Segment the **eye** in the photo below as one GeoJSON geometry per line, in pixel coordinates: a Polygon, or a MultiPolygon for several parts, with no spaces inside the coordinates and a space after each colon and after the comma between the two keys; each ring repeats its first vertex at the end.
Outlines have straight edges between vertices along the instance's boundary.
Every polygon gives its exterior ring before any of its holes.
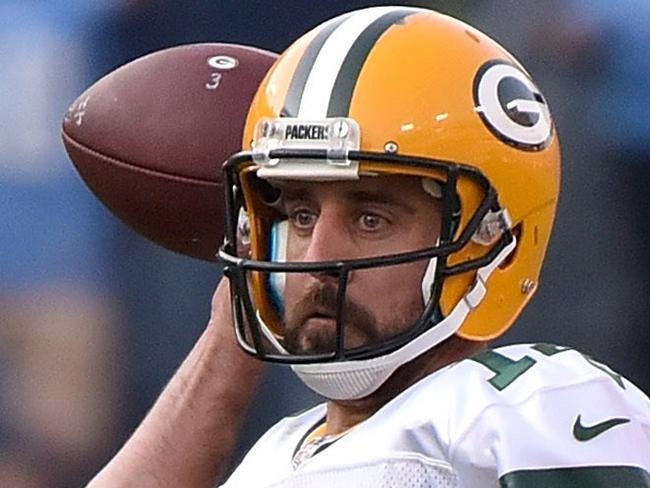
{"type": "Polygon", "coordinates": [[[373,232],[378,230],[384,226],[387,222],[385,218],[381,216],[374,213],[364,213],[360,218],[359,223],[361,228],[365,231],[373,232]]]}
{"type": "Polygon", "coordinates": [[[289,216],[292,223],[295,228],[302,230],[308,230],[312,228],[315,224],[317,217],[316,213],[307,209],[296,209],[291,212],[289,216]]]}

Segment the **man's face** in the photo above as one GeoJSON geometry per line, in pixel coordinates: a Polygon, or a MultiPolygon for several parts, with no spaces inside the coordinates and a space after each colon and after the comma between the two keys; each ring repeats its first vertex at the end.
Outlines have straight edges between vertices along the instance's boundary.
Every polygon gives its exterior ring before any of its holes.
{"type": "MultiPolygon", "coordinates": [[[[358,181],[327,183],[292,183],[282,187],[282,206],[289,220],[287,261],[314,262],[364,258],[401,253],[434,246],[438,238],[441,220],[440,203],[423,190],[420,178],[401,176],[364,177],[358,181]]],[[[349,276],[346,294],[344,327],[345,349],[381,342],[406,330],[423,312],[421,284],[428,261],[424,260],[401,265],[352,271],[349,276]]],[[[328,353],[336,350],[337,277],[323,274],[289,273],[286,277],[284,298],[285,312],[284,347],[294,354],[328,353]]]]}

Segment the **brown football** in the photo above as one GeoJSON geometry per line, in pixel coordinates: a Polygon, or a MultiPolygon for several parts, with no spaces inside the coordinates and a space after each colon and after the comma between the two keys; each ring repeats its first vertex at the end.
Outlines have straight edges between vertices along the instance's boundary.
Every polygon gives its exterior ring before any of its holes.
{"type": "Polygon", "coordinates": [[[241,148],[242,133],[249,105],[260,82],[277,57],[274,53],[256,48],[222,43],[203,43],[175,47],[155,52],[132,61],[110,73],[88,88],[72,105],[64,117],[62,135],[65,147],[78,172],[91,190],[113,213],[137,232],[168,249],[193,257],[213,261],[223,238],[225,217],[221,170],[222,163],[241,148]]]}

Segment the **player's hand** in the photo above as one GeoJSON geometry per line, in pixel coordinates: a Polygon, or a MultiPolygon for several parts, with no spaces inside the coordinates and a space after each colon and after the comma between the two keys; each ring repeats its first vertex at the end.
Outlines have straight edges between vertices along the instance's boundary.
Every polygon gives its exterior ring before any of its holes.
{"type": "Polygon", "coordinates": [[[232,316],[232,310],[229,279],[224,276],[219,283],[212,298],[211,315],[207,330],[211,342],[216,343],[220,354],[228,354],[232,365],[238,364],[238,368],[246,368],[252,371],[260,372],[264,369],[264,363],[248,354],[244,352],[238,343],[236,338],[232,316]]]}
{"type": "Polygon", "coordinates": [[[232,324],[232,313],[229,282],[229,278],[223,277],[218,284],[212,298],[210,322],[216,322],[220,323],[227,319],[232,324]]]}
{"type": "Polygon", "coordinates": [[[234,329],[232,317],[232,312],[229,278],[223,277],[217,286],[212,298],[210,319],[207,327],[213,329],[213,333],[217,334],[221,338],[231,342],[235,342],[234,329]]]}

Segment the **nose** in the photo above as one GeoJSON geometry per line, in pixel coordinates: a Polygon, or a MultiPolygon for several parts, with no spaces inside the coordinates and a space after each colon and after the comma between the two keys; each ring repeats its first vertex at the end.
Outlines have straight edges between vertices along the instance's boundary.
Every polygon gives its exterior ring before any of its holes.
{"type": "Polygon", "coordinates": [[[352,258],[351,254],[350,236],[344,224],[342,215],[336,208],[322,207],[310,234],[305,251],[304,260],[308,262],[327,261],[333,261],[352,258]]]}
{"type": "MultiPolygon", "coordinates": [[[[355,247],[350,234],[349,229],[347,229],[343,215],[335,208],[322,208],[306,244],[304,259],[305,262],[335,261],[353,259],[355,247]]],[[[339,275],[338,271],[331,271],[329,272],[315,272],[311,275],[322,281],[338,281],[339,275]]],[[[348,281],[352,278],[349,274],[348,281]]]]}
{"type": "MultiPolygon", "coordinates": [[[[305,255],[305,261],[309,262],[328,261],[338,261],[344,259],[349,259],[352,257],[349,252],[349,235],[345,230],[340,216],[337,216],[335,212],[321,211],[321,212],[309,238],[305,255]]],[[[311,276],[315,279],[323,283],[330,283],[337,286],[341,274],[335,270],[329,271],[312,272],[311,276]]],[[[348,276],[348,281],[351,277],[352,276],[348,276]]]]}

